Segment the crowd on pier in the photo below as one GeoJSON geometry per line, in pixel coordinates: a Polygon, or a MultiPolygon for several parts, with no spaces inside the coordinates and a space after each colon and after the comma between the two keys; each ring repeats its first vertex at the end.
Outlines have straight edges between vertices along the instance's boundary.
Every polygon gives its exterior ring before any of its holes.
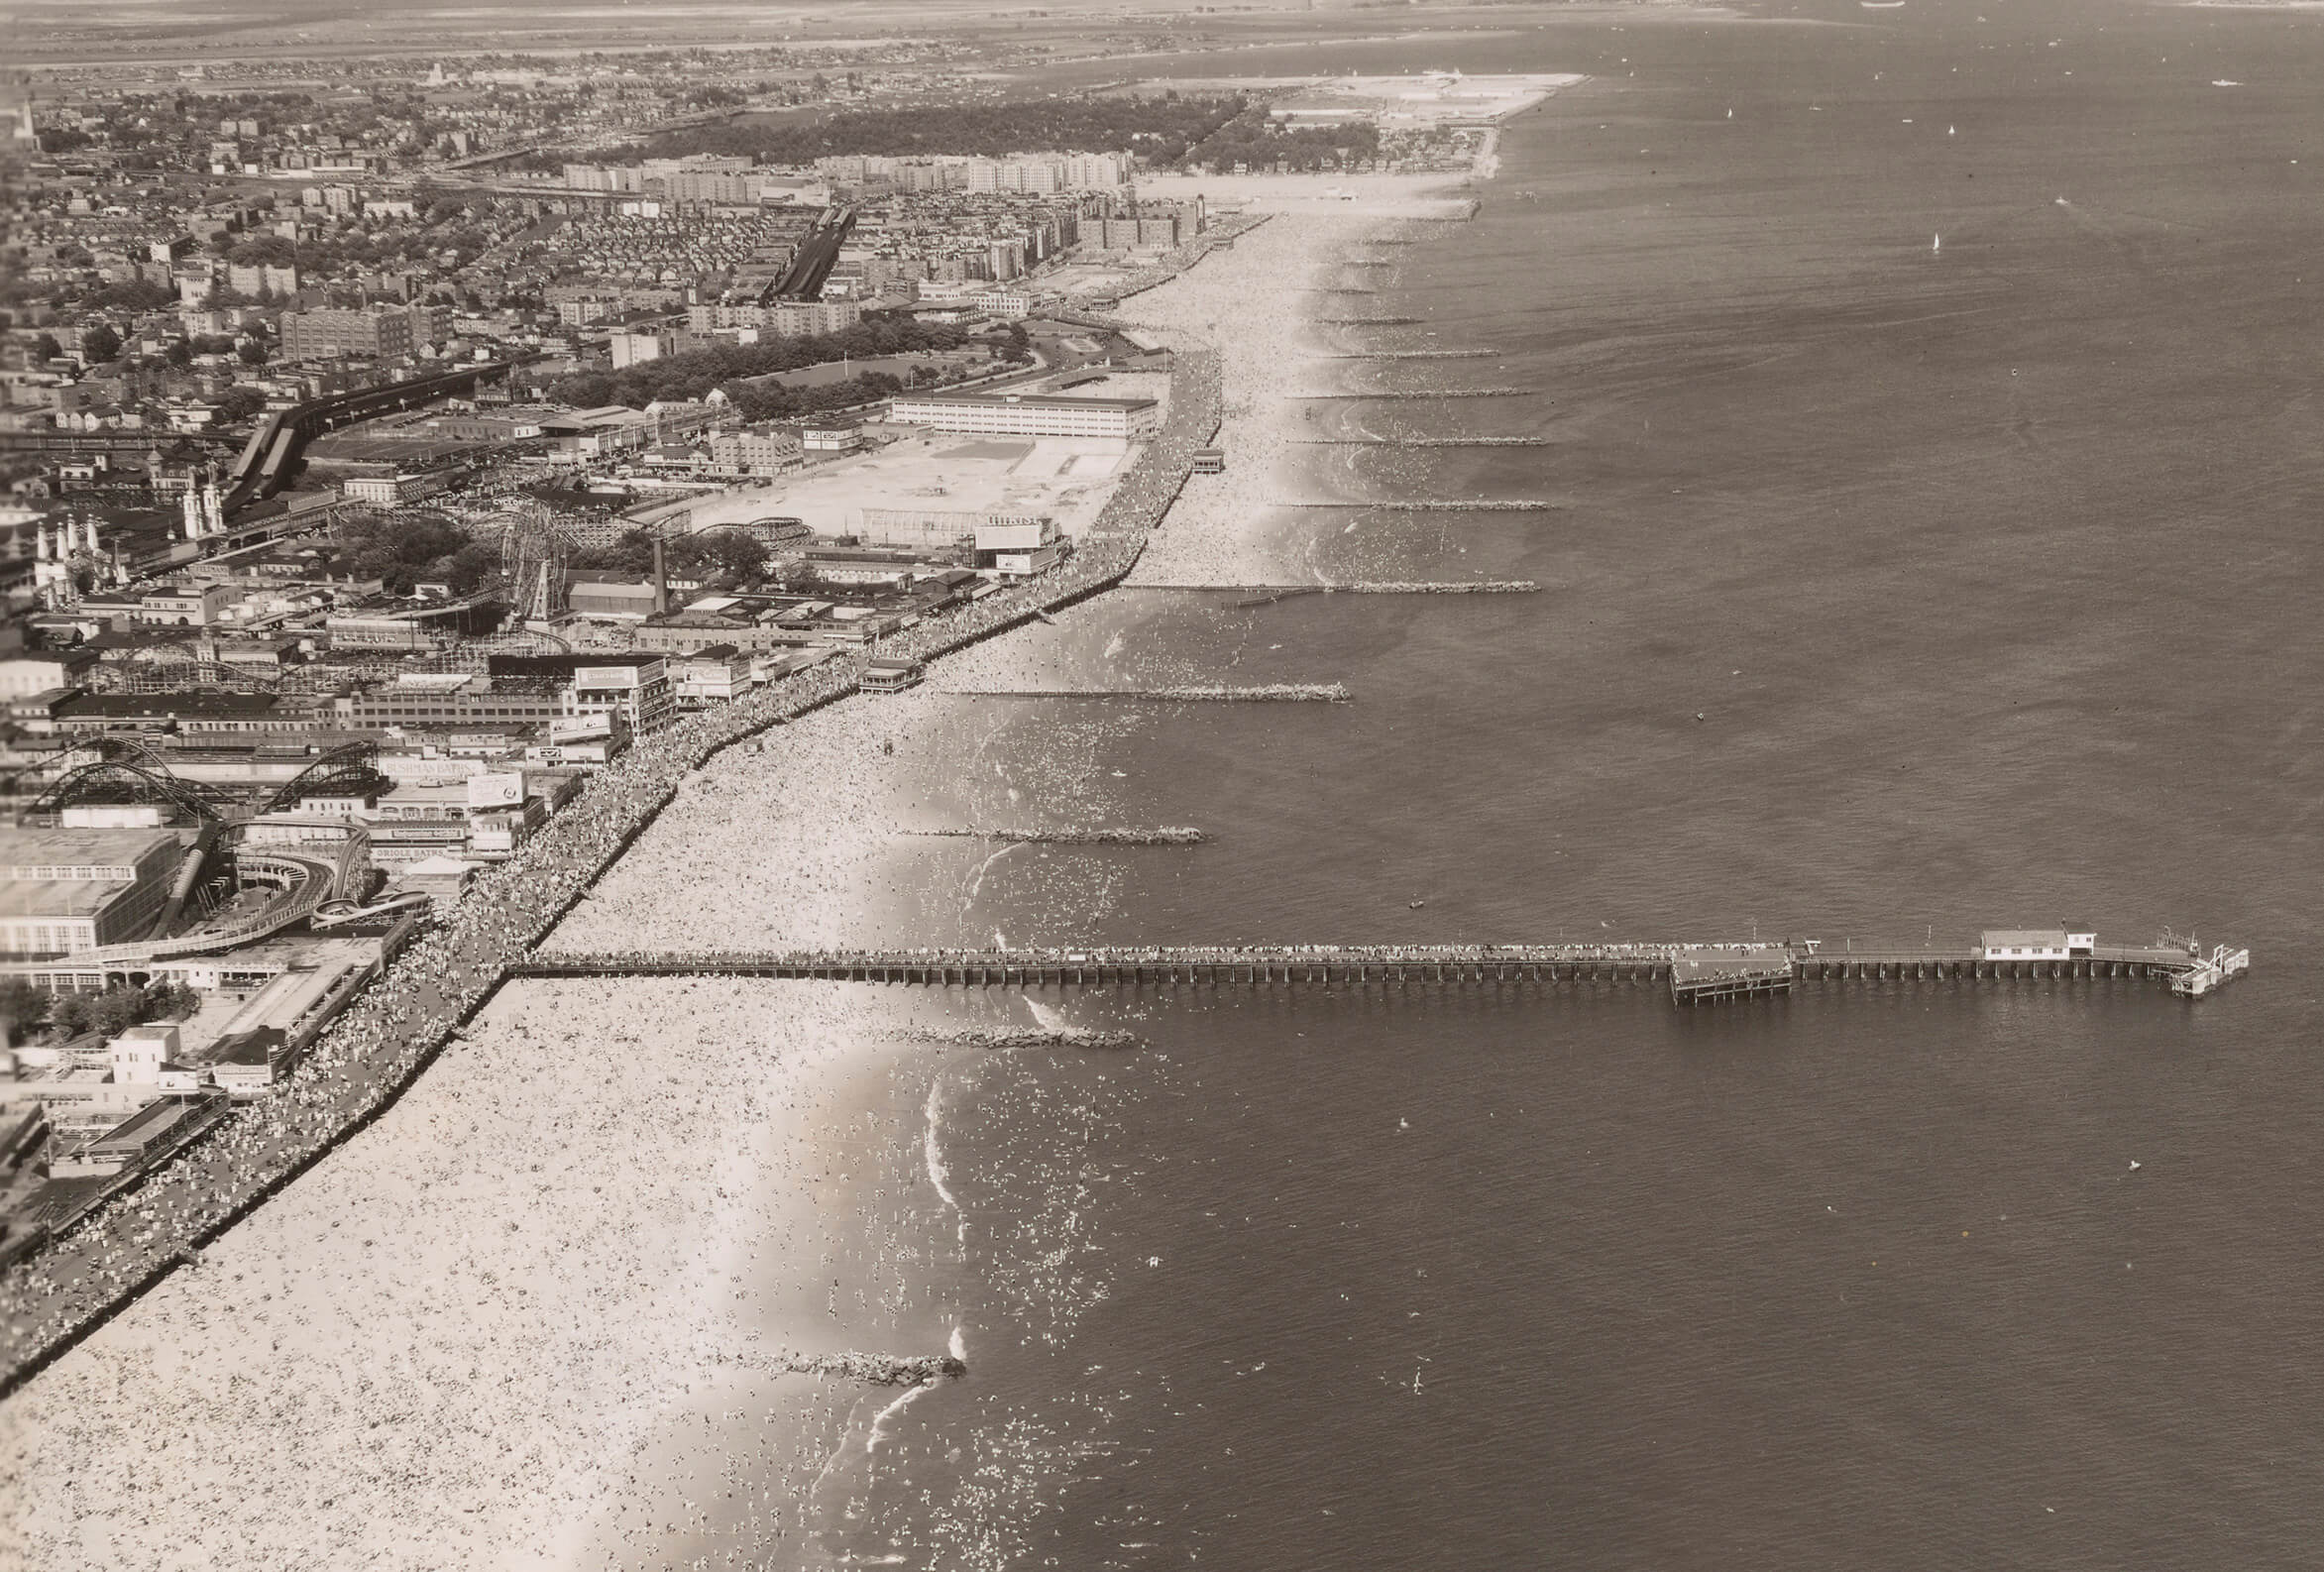
{"type": "Polygon", "coordinates": [[[1116,947],[1064,948],[837,950],[775,952],[628,950],[544,953],[538,959],[543,969],[582,972],[714,972],[761,969],[836,971],[860,968],[1014,968],[1201,965],[1412,965],[1668,961],[1741,947],[1692,943],[1644,944],[1596,943],[1565,945],[1287,945],[1116,947]]]}
{"type": "MultiPolygon", "coordinates": [[[[7,1385],[301,1171],[393,1097],[483,1003],[510,967],[546,935],[705,762],[727,746],[852,693],[871,652],[861,651],[824,663],[724,707],[700,713],[639,743],[593,779],[582,795],[514,857],[483,873],[437,926],[403,951],[321,1038],[304,1063],[271,1098],[239,1108],[210,1136],[0,1278],[0,1382],[7,1385]]],[[[1177,355],[1166,418],[1065,563],[1051,572],[907,629],[878,647],[880,657],[928,661],[1120,582],[1191,472],[1194,451],[1212,441],[1220,421],[1220,367],[1215,353],[1177,355]]]]}

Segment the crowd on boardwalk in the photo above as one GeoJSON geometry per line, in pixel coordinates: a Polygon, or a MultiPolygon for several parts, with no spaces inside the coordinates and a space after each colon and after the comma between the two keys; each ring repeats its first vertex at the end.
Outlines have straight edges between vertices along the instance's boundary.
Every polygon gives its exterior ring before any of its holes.
{"type": "MultiPolygon", "coordinates": [[[[853,652],[645,739],[592,780],[587,790],[516,856],[481,875],[441,925],[409,947],[319,1041],[303,1066],[270,1099],[237,1110],[216,1134],[9,1272],[0,1283],[0,1379],[11,1381],[299,1171],[396,1093],[670,800],[688,775],[725,746],[853,692],[869,652],[853,652]]],[[[1194,451],[1212,441],[1220,419],[1219,366],[1215,353],[1197,351],[1177,355],[1165,425],[1118,487],[1071,558],[1053,572],[909,629],[879,646],[880,657],[933,659],[1122,580],[1190,472],[1194,451]]]]}

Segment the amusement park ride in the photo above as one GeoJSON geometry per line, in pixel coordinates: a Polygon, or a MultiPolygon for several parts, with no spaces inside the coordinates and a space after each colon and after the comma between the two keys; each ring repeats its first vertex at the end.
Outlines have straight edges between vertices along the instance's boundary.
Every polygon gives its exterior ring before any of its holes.
{"type": "Polygon", "coordinates": [[[554,623],[567,607],[567,574],[572,553],[571,539],[548,506],[534,500],[515,504],[505,516],[502,532],[502,572],[508,599],[510,627],[545,627],[554,623]]]}
{"type": "Polygon", "coordinates": [[[194,832],[165,905],[143,936],[46,965],[207,953],[245,944],[303,922],[316,929],[339,926],[417,905],[412,894],[370,904],[369,838],[358,825],[317,822],[314,842],[255,843],[247,836],[252,823],[273,815],[276,822],[307,798],[374,795],[392,785],[377,768],[377,744],[357,741],[321,752],[297,775],[256,799],[176,776],[158,752],[138,740],[107,735],[89,744],[96,757],[65,772],[37,795],[19,817],[26,825],[56,825],[78,808],[148,808],[162,821],[194,832]],[[255,901],[233,902],[238,891],[254,892],[255,901]]]}

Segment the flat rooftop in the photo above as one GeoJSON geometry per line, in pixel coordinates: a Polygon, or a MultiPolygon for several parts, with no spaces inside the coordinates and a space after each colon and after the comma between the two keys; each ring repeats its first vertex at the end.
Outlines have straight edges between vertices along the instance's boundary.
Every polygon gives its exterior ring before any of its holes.
{"type": "Polygon", "coordinates": [[[126,881],[85,879],[0,879],[0,918],[54,920],[91,919],[130,890],[126,881]]]}
{"type": "Polygon", "coordinates": [[[1738,974],[1789,970],[1792,960],[1791,953],[1779,947],[1709,947],[1684,954],[1672,961],[1674,976],[1681,981],[1703,980],[1738,974]]]}
{"type": "Polygon", "coordinates": [[[150,828],[30,828],[0,827],[0,878],[21,881],[53,878],[56,875],[34,870],[50,868],[83,868],[93,866],[134,866],[162,844],[177,845],[180,838],[168,831],[150,828]]]}
{"type": "Polygon", "coordinates": [[[1153,407],[1159,401],[1151,397],[1088,397],[1057,394],[1000,393],[898,394],[894,402],[901,404],[937,404],[971,407],[1022,406],[1062,409],[1130,411],[1153,407]]]}

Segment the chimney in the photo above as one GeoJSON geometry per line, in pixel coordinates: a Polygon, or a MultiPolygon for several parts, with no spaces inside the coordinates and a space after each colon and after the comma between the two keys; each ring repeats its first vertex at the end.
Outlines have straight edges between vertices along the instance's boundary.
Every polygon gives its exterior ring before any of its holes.
{"type": "Polygon", "coordinates": [[[653,603],[653,616],[665,616],[669,608],[668,589],[663,536],[657,528],[653,536],[653,568],[655,591],[653,603]]]}

